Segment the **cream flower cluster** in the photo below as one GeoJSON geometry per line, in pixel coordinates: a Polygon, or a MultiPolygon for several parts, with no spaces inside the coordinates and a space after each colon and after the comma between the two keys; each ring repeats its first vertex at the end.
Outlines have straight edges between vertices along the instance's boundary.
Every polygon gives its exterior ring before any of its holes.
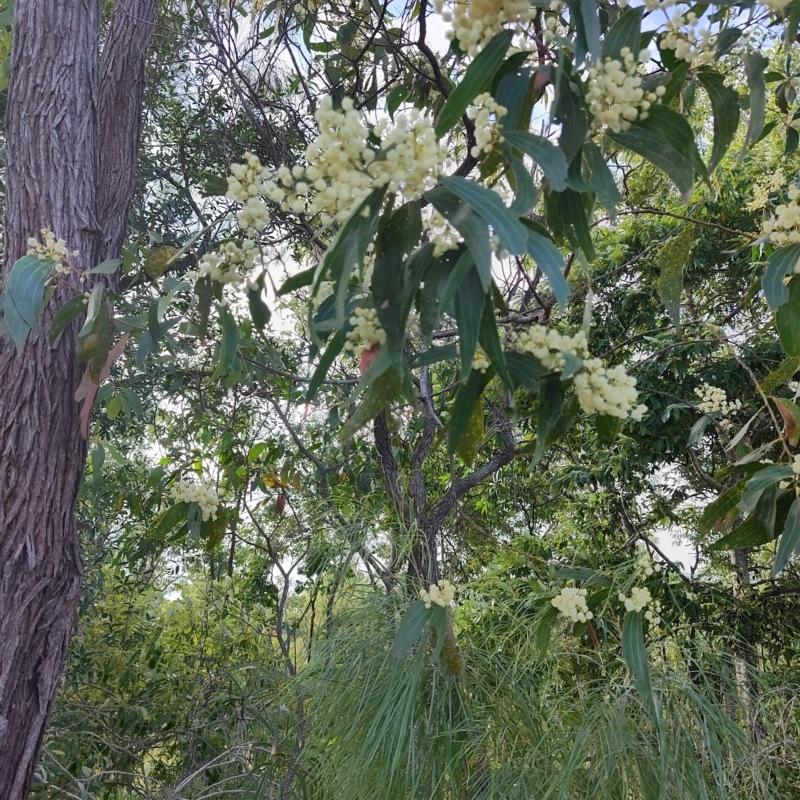
{"type": "Polygon", "coordinates": [[[649,577],[662,570],[662,565],[652,559],[647,551],[643,551],[635,563],[634,571],[636,576],[642,578],[649,577]]]}
{"type": "Polygon", "coordinates": [[[577,396],[582,409],[588,414],[596,413],[623,419],[629,418],[640,422],[647,410],[644,404],[635,405],[638,398],[635,378],[627,374],[622,366],[606,368],[600,359],[594,358],[589,354],[585,332],[579,331],[573,338],[538,325],[534,325],[517,336],[514,345],[517,350],[533,355],[546,367],[554,371],[563,371],[565,364],[564,351],[583,359],[583,363],[573,380],[577,396]]]}
{"type": "Polygon", "coordinates": [[[484,92],[476,97],[466,111],[468,118],[474,120],[476,144],[471,148],[471,155],[477,159],[482,153],[490,153],[496,144],[504,141],[501,131],[500,119],[508,113],[507,108],[497,103],[490,93],[484,92]]]}
{"type": "Polygon", "coordinates": [[[642,404],[637,405],[638,392],[635,388],[636,379],[626,373],[624,367],[620,366],[609,368],[604,367],[600,358],[584,359],[583,368],[574,378],[574,383],[579,402],[584,411],[589,414],[596,413],[623,419],[629,418],[640,422],[647,410],[646,406],[642,404]]]}
{"type": "Polygon", "coordinates": [[[215,487],[201,477],[195,480],[186,477],[182,477],[171,486],[171,496],[176,502],[195,503],[199,506],[203,521],[216,520],[219,503],[219,497],[215,487]]]}
{"type": "Polygon", "coordinates": [[[386,340],[386,331],[381,327],[375,308],[365,309],[357,306],[349,320],[352,329],[346,335],[345,349],[359,356],[365,351],[371,350],[374,345],[383,345],[386,340]]]}
{"type": "Polygon", "coordinates": [[[472,57],[478,54],[489,41],[507,25],[512,25],[517,34],[524,34],[537,12],[528,0],[454,0],[452,11],[444,10],[444,0],[435,0],[435,6],[445,22],[452,22],[453,28],[447,32],[448,37],[457,39],[462,50],[472,57]]]}
{"type": "Polygon", "coordinates": [[[368,141],[370,134],[351,98],[343,99],[341,110],[334,109],[332,99],[324,96],[314,116],[321,134],[306,149],[306,166],[280,167],[272,180],[256,155],[246,153],[245,164],[232,164],[227,196],[244,204],[238,215],[239,225],[249,231],[262,231],[269,222],[269,214],[264,202],[265,198],[281,206],[282,210],[312,215],[321,214],[320,221],[326,228],[335,220],[345,222],[373,189],[386,186],[390,192],[400,192],[406,201],[417,199],[425,189],[433,185],[443,154],[430,121],[414,109],[397,117],[393,127],[384,119],[375,126],[373,133],[384,140],[377,149],[368,141]]]}
{"type": "Polygon", "coordinates": [[[580,331],[572,337],[561,334],[557,330],[540,325],[535,324],[517,334],[513,344],[518,351],[532,355],[546,367],[554,371],[563,371],[565,364],[565,359],[562,353],[566,352],[581,358],[589,357],[588,342],[584,331],[580,331]]]}
{"type": "Polygon", "coordinates": [[[759,5],[763,6],[773,13],[782,15],[787,5],[789,4],[790,0],[758,0],[759,5]]]}
{"type": "Polygon", "coordinates": [[[657,87],[656,91],[646,93],[642,87],[642,77],[638,75],[639,61],[643,61],[649,58],[648,50],[640,51],[638,61],[629,48],[625,47],[620,51],[621,59],[608,59],[590,68],[587,94],[593,119],[592,127],[595,131],[605,126],[616,132],[629,129],[632,122],[638,119],[645,119],[652,103],[665,93],[665,86],[657,87]]]}
{"type": "Polygon", "coordinates": [[[770,201],[770,195],[779,191],[785,186],[787,181],[784,173],[779,167],[772,172],[764,174],[758,178],[753,186],[753,197],[746,207],[746,210],[758,210],[767,206],[770,201]]]}
{"type": "Polygon", "coordinates": [[[269,214],[262,198],[276,199],[273,191],[277,189],[276,184],[268,179],[268,172],[255,154],[245,152],[245,164],[231,164],[231,173],[228,177],[228,188],[226,196],[242,204],[242,208],[237,215],[237,221],[242,228],[252,233],[263,231],[269,223],[269,214]]]}
{"type": "Polygon", "coordinates": [[[472,369],[484,373],[491,365],[485,353],[479,348],[475,354],[474,354],[472,362],[472,369]]]}
{"type": "Polygon", "coordinates": [[[62,273],[69,271],[68,259],[79,256],[79,250],[69,251],[63,239],[56,239],[55,235],[49,227],[41,228],[42,241],[32,236],[27,241],[28,249],[26,254],[38,256],[42,260],[52,260],[55,264],[55,272],[62,273]]]}
{"type": "MultiPolygon", "coordinates": [[[[797,200],[800,196],[800,187],[792,184],[787,192],[789,203],[778,205],[775,210],[774,218],[763,223],[763,232],[768,236],[771,243],[779,246],[787,244],[800,242],[800,205],[797,200]]],[[[795,271],[799,271],[796,266],[795,271]]]]}
{"type": "Polygon", "coordinates": [[[206,254],[199,260],[198,273],[200,277],[209,276],[213,281],[224,284],[240,285],[248,279],[240,270],[247,272],[253,267],[257,253],[255,243],[251,240],[247,239],[242,242],[241,247],[234,242],[227,242],[215,251],[206,254]]]}
{"type": "Polygon", "coordinates": [[[459,234],[441,214],[430,206],[431,209],[429,218],[426,226],[429,239],[434,245],[433,257],[438,258],[444,253],[450,250],[457,249],[461,240],[459,234]]]}
{"type": "Polygon", "coordinates": [[[796,455],[793,457],[792,470],[796,476],[800,476],[800,455],[796,455]]]}
{"type": "Polygon", "coordinates": [[[551,605],[557,609],[560,616],[565,617],[575,622],[585,622],[594,618],[594,613],[588,609],[586,600],[587,590],[567,587],[561,590],[559,594],[551,600],[551,605]]]}
{"type": "Polygon", "coordinates": [[[624,603],[626,611],[633,612],[640,612],[645,609],[647,609],[644,615],[647,620],[655,625],[661,623],[660,611],[662,610],[662,606],[660,602],[653,599],[649,590],[645,587],[633,587],[629,596],[623,594],[619,594],[619,600],[624,603]]]}
{"type": "Polygon", "coordinates": [[[433,605],[437,605],[445,608],[452,605],[456,592],[456,586],[446,579],[440,579],[437,584],[431,584],[428,590],[420,589],[420,598],[428,610],[433,605]]]}
{"type": "Polygon", "coordinates": [[[674,50],[676,59],[700,66],[713,63],[715,59],[715,40],[709,29],[699,29],[697,15],[693,12],[688,12],[685,16],[676,8],[666,24],[666,32],[660,44],[665,48],[674,50]]]}
{"type": "Polygon", "coordinates": [[[722,416],[726,417],[730,416],[742,408],[742,401],[738,399],[732,401],[728,401],[727,394],[722,388],[715,387],[705,382],[699,387],[695,388],[694,392],[700,399],[698,406],[698,410],[705,414],[709,414],[719,412],[722,416]]]}
{"type": "Polygon", "coordinates": [[[315,116],[321,134],[306,150],[307,167],[292,170],[293,183],[284,176],[280,179],[288,189],[286,201],[292,210],[304,210],[310,215],[321,214],[322,225],[330,225],[334,220],[345,221],[373,189],[386,186],[390,192],[400,192],[406,200],[416,199],[433,183],[443,156],[431,123],[415,109],[396,118],[394,127],[390,130],[388,120],[383,120],[376,125],[373,134],[384,138],[378,150],[367,140],[370,133],[350,98],[343,99],[341,111],[333,108],[331,97],[324,97],[315,116]]]}
{"type": "Polygon", "coordinates": [[[644,4],[646,9],[649,11],[665,10],[673,6],[679,0],[645,0],[644,4]]]}

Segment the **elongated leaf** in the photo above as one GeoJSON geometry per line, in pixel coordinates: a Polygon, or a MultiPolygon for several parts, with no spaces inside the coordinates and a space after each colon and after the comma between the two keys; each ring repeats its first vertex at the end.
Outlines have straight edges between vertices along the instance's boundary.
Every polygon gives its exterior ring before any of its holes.
{"type": "Polygon", "coordinates": [[[800,408],[793,402],[784,398],[772,397],[771,399],[777,407],[783,420],[785,434],[786,438],[791,446],[796,447],[800,438],[800,408]]]}
{"type": "Polygon", "coordinates": [[[505,205],[497,193],[474,182],[458,176],[440,177],[440,182],[474,210],[490,225],[505,247],[510,253],[520,255],[526,252],[527,232],[522,224],[505,205]]]}
{"type": "Polygon", "coordinates": [[[554,120],[562,126],[559,142],[560,149],[564,152],[567,162],[571,162],[583,145],[590,126],[590,122],[585,106],[582,93],[578,87],[580,81],[564,50],[559,52],[559,64],[556,72],[555,91],[554,120]]]}
{"type": "Polygon", "coordinates": [[[428,241],[406,261],[404,268],[403,285],[401,296],[400,315],[401,323],[404,328],[416,294],[423,277],[431,264],[434,249],[434,245],[428,241]]]}
{"type": "Polygon", "coordinates": [[[64,329],[77,317],[81,314],[86,307],[87,299],[83,294],[71,298],[65,302],[63,306],[57,311],[53,319],[49,335],[49,341],[51,345],[55,345],[64,329]]]}
{"type": "Polygon", "coordinates": [[[535,163],[540,166],[546,178],[554,191],[563,191],[566,187],[567,172],[568,166],[566,158],[562,150],[546,138],[522,131],[508,131],[503,133],[506,143],[531,157],[535,163]]]}
{"type": "Polygon", "coordinates": [[[474,59],[467,69],[462,80],[451,93],[436,120],[435,131],[437,137],[443,136],[456,124],[476,97],[490,88],[494,76],[504,59],[513,35],[511,31],[505,31],[496,35],[474,59]]]}
{"type": "Polygon", "coordinates": [[[472,257],[479,274],[483,288],[487,291],[491,282],[492,256],[489,229],[483,218],[468,205],[446,188],[438,188],[424,193],[426,197],[463,237],[472,257]]]}
{"type": "Polygon", "coordinates": [[[358,430],[369,422],[388,406],[395,398],[400,390],[403,382],[402,375],[396,368],[390,367],[377,377],[367,390],[362,401],[355,409],[342,428],[339,434],[340,441],[345,441],[353,436],[358,430]]]}
{"type": "Polygon", "coordinates": [[[779,307],[776,313],[775,320],[781,345],[785,353],[789,356],[800,357],[800,275],[794,275],[788,284],[789,294],[788,300],[779,307]]]}
{"type": "Polygon", "coordinates": [[[117,271],[121,263],[121,258],[114,258],[112,259],[108,259],[102,262],[93,268],[89,270],[87,274],[111,274],[117,271]]]}
{"type": "Polygon", "coordinates": [[[559,216],[568,240],[575,251],[581,250],[588,261],[594,260],[596,256],[593,244],[589,225],[581,194],[569,188],[558,196],[557,205],[559,216]]]}
{"type": "Polygon", "coordinates": [[[220,306],[219,310],[222,327],[222,334],[217,357],[217,365],[211,380],[216,380],[229,371],[235,362],[239,343],[239,334],[235,319],[227,307],[220,306]]]}
{"type": "Polygon", "coordinates": [[[511,169],[511,174],[507,176],[514,190],[515,196],[509,210],[516,217],[522,216],[532,209],[538,199],[538,194],[532,178],[527,168],[520,159],[513,155],[510,147],[504,143],[503,154],[505,160],[511,169]]]}
{"type": "Polygon", "coordinates": [[[770,62],[767,57],[759,53],[748,53],[741,56],[741,60],[745,67],[749,92],[749,121],[743,151],[743,155],[756,141],[764,127],[766,111],[766,90],[764,72],[770,62]]]}
{"type": "Polygon", "coordinates": [[[506,364],[505,352],[501,344],[492,302],[485,302],[482,315],[479,332],[479,340],[497,374],[509,390],[513,390],[514,385],[506,364]]]}
{"type": "Polygon", "coordinates": [[[418,600],[407,609],[401,620],[390,652],[391,656],[397,659],[403,659],[411,649],[419,640],[427,626],[432,613],[432,609],[426,609],[422,600],[418,600]]]}
{"type": "Polygon", "coordinates": [[[471,370],[472,361],[478,342],[483,308],[489,300],[481,285],[477,270],[473,267],[461,283],[455,299],[456,320],[459,333],[459,340],[462,365],[462,379],[468,375],[471,370]]]}
{"type": "Polygon", "coordinates": [[[555,580],[577,580],[583,582],[587,586],[594,585],[598,585],[611,588],[613,586],[613,582],[603,575],[589,568],[571,566],[558,569],[554,574],[555,580]]]}
{"type": "Polygon", "coordinates": [[[682,195],[688,197],[691,192],[696,171],[705,176],[706,171],[696,147],[691,126],[681,114],[667,107],[656,105],[650,109],[649,116],[643,120],[637,120],[628,131],[608,132],[608,136],[619,144],[639,154],[659,168],[673,180],[682,195]]]}
{"type": "Polygon", "coordinates": [[[784,283],[784,277],[794,274],[794,270],[800,258],[800,243],[790,245],[774,250],[768,259],[764,275],[762,279],[762,286],[765,298],[773,312],[789,299],[789,289],[784,283]]]}
{"type": "Polygon", "coordinates": [[[756,521],[766,532],[770,536],[775,536],[775,526],[777,509],[776,505],[778,494],[778,488],[777,484],[772,484],[766,488],[760,497],[756,505],[753,516],[756,521]]]}
{"type": "Polygon", "coordinates": [[[476,370],[471,370],[467,382],[460,387],[456,395],[453,405],[448,426],[448,450],[451,454],[458,452],[466,463],[471,463],[476,455],[478,443],[474,436],[468,437],[469,432],[478,426],[482,429],[483,417],[483,391],[493,375],[493,370],[487,370],[484,374],[476,370]],[[481,416],[478,424],[477,420],[477,414],[481,416]],[[465,442],[466,437],[470,440],[465,442]]]}
{"type": "Polygon", "coordinates": [[[594,0],[567,0],[567,5],[570,11],[570,16],[576,27],[576,41],[575,45],[576,63],[582,63],[589,54],[596,60],[600,57],[600,23],[597,11],[597,7],[594,0]]]}
{"type": "Polygon", "coordinates": [[[22,317],[17,309],[12,297],[7,292],[3,296],[3,315],[2,320],[4,333],[11,339],[15,346],[17,354],[21,355],[30,330],[29,326],[22,317]]]}
{"type": "Polygon", "coordinates": [[[368,197],[362,202],[343,226],[317,266],[311,291],[316,294],[322,282],[328,280],[335,284],[335,304],[337,325],[341,327],[344,323],[344,309],[349,278],[353,270],[363,263],[367,247],[373,236],[385,193],[386,186],[372,191],[368,197]]]}
{"type": "Polygon", "coordinates": [[[708,95],[711,104],[714,121],[713,134],[713,145],[708,167],[711,172],[724,156],[733,140],[739,123],[740,115],[738,95],[733,88],[725,86],[724,77],[719,73],[708,66],[696,72],[696,78],[708,95]]]}
{"type": "Polygon", "coordinates": [[[698,521],[698,531],[701,536],[708,536],[713,529],[724,529],[726,522],[731,523],[738,513],[738,506],[748,478],[744,478],[727,489],[721,494],[704,509],[698,521]]]}
{"type": "Polygon", "coordinates": [[[93,286],[88,299],[86,310],[86,318],[83,326],[78,334],[79,338],[87,335],[92,328],[101,306],[103,291],[103,284],[98,282],[93,286]]]}
{"type": "Polygon", "coordinates": [[[306,399],[309,403],[314,399],[331,365],[344,347],[344,335],[338,330],[331,339],[325,351],[319,361],[310,381],[306,395],[306,399]]]}
{"type": "Polygon", "coordinates": [[[788,383],[800,368],[800,356],[785,359],[776,370],[772,372],[762,381],[761,385],[763,390],[768,393],[772,392],[779,387],[788,383]]]}
{"type": "Polygon", "coordinates": [[[515,387],[523,387],[533,393],[538,392],[541,378],[552,373],[534,357],[528,354],[510,351],[506,355],[506,363],[515,387]]]}
{"type": "Polygon", "coordinates": [[[10,273],[5,290],[11,297],[18,313],[33,333],[40,334],[41,328],[39,320],[42,310],[45,284],[55,265],[51,259],[41,259],[35,255],[26,255],[15,262],[10,273]]]}
{"type": "Polygon", "coordinates": [[[533,465],[537,464],[546,450],[555,438],[556,425],[564,406],[564,389],[559,375],[550,375],[541,379],[540,383],[536,446],[533,459],[533,465]]]}
{"type": "Polygon", "coordinates": [[[692,245],[695,239],[695,229],[694,225],[688,225],[676,236],[668,241],[660,250],[658,256],[658,261],[660,272],[657,288],[659,296],[667,311],[673,323],[677,328],[680,324],[680,301],[682,296],[684,271],[690,256],[692,245]]]}
{"type": "Polygon", "coordinates": [[[771,576],[776,577],[784,568],[793,554],[800,548],[800,498],[794,498],[782,533],[777,548],[771,576]]]}
{"type": "Polygon", "coordinates": [[[593,141],[587,141],[583,146],[582,151],[584,160],[589,172],[589,183],[592,189],[596,194],[599,201],[607,210],[613,220],[615,216],[616,206],[623,200],[609,167],[598,146],[593,141]]]}
{"type": "Polygon", "coordinates": [[[306,286],[310,286],[314,281],[314,277],[318,266],[314,266],[289,277],[278,290],[277,296],[282,296],[297,290],[306,286]]]}
{"type": "Polygon", "coordinates": [[[635,684],[642,698],[652,713],[656,713],[653,698],[643,631],[643,620],[641,612],[627,612],[623,621],[622,644],[623,656],[634,678],[635,684]]]}
{"type": "Polygon", "coordinates": [[[453,360],[459,357],[459,347],[455,344],[451,344],[440,347],[433,347],[426,351],[418,353],[409,359],[409,368],[415,369],[441,362],[447,360],[453,360]]]}
{"type": "Polygon", "coordinates": [[[254,290],[248,288],[247,295],[249,308],[252,320],[257,329],[262,330],[268,325],[271,318],[271,313],[269,308],[263,300],[261,288],[254,290]]]}
{"type": "Polygon", "coordinates": [[[761,495],[769,486],[792,477],[793,473],[791,466],[776,465],[767,467],[761,470],[748,480],[738,507],[744,512],[753,512],[761,495]]]}
{"type": "Polygon", "coordinates": [[[189,504],[184,502],[179,502],[169,507],[160,518],[154,531],[150,534],[149,538],[154,538],[159,541],[163,541],[168,533],[178,525],[186,522],[189,504]]]}
{"type": "Polygon", "coordinates": [[[545,275],[561,308],[566,309],[570,293],[570,288],[563,273],[564,267],[564,261],[562,253],[551,239],[532,229],[533,222],[529,220],[522,221],[529,226],[528,235],[528,251],[537,265],[545,275]]]}
{"type": "Polygon", "coordinates": [[[619,59],[622,48],[628,48],[636,58],[641,48],[641,36],[640,29],[644,8],[632,8],[628,7],[620,16],[614,25],[606,32],[601,51],[601,59],[619,59]]]}

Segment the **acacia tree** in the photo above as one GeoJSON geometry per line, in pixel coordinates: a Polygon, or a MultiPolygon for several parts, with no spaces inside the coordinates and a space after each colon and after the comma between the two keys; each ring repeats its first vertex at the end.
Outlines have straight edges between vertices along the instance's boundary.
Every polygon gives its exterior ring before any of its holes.
{"type": "MultiPolygon", "coordinates": [[[[557,303],[563,309],[571,298],[570,270],[597,257],[591,233],[599,202],[613,219],[629,177],[646,159],[669,176],[685,200],[710,177],[735,138],[741,110],[736,86],[747,84],[750,113],[744,149],[765,134],[767,60],[752,50],[745,28],[795,26],[791,4],[765,0],[744,23],[737,7],[724,7],[701,32],[690,14],[653,32],[642,8],[583,0],[536,9],[526,3],[502,2],[504,15],[459,1],[454,4],[454,46],[439,58],[426,41],[427,4],[409,5],[399,34],[388,7],[349,9],[253,4],[252,48],[240,55],[239,7],[192,3],[208,34],[197,48],[217,68],[208,108],[220,115],[237,106],[236,128],[257,153],[230,152],[231,175],[181,175],[151,166],[196,209],[197,183],[238,203],[235,224],[204,221],[160,263],[124,265],[127,286],[148,275],[147,291],[128,299],[125,326],[138,345],[137,366],[161,347],[192,349],[194,336],[214,338],[213,373],[198,377],[231,385],[267,360],[268,346],[253,333],[269,322],[263,295],[269,259],[286,240],[313,263],[283,284],[284,295],[311,286],[307,329],[312,359],[322,352],[305,398],[311,403],[346,346],[359,350],[361,374],[341,436],[346,440],[373,420],[382,476],[399,517],[417,532],[408,569],[419,586],[438,580],[437,532],[460,498],[481,479],[525,451],[539,464],[548,448],[587,412],[603,440],[613,440],[623,420],[641,418],[630,378],[599,363],[579,335],[544,330],[557,303]],[[410,461],[411,504],[405,501],[385,417],[399,402],[424,408],[410,461]],[[287,80],[289,99],[305,98],[321,130],[283,121],[270,69],[279,54],[308,61],[287,80]],[[421,464],[444,426],[452,472],[450,488],[437,503],[426,494],[421,464]],[[498,285],[494,256],[509,255],[523,293],[511,315],[498,285]],[[699,86],[713,111],[713,137],[693,131],[687,109],[699,86]],[[199,271],[178,282],[164,271],[205,235],[199,271]],[[432,409],[429,366],[451,364],[439,409],[432,409]],[[503,404],[516,402],[526,440],[512,440],[503,404]],[[483,411],[487,396],[497,406],[496,423],[485,436],[483,411]],[[469,472],[487,438],[499,440],[500,448],[469,472]],[[378,123],[368,115],[383,106],[396,120],[378,123]],[[546,104],[551,118],[533,134],[546,104]],[[251,319],[241,317],[246,296],[251,319]]],[[[115,278],[101,279],[84,298],[85,279],[115,272],[130,197],[141,90],[142,58],[154,6],[119,11],[98,61],[99,9],[29,2],[18,5],[7,133],[8,206],[3,325],[14,347],[3,352],[3,452],[7,458],[0,501],[3,526],[2,661],[0,704],[14,790],[20,792],[29,776],[68,637],[80,581],[71,509],[81,472],[92,398],[127,339],[112,344],[110,297],[115,278]],[[40,255],[25,256],[29,236],[45,238],[40,255]],[[47,340],[34,338],[42,310],[47,340]],[[51,87],[44,104],[35,99],[40,86],[51,87]],[[85,311],[87,319],[79,332],[70,324],[85,311]]],[[[793,222],[769,231],[774,246],[763,281],[767,299],[779,311],[782,343],[790,357],[799,348],[791,321],[800,299],[782,286],[797,260],[798,246],[782,248],[793,222]]],[[[188,530],[218,541],[229,525],[233,552],[236,515],[206,516],[201,487],[177,487],[174,504],[159,512],[157,531],[188,530]]],[[[659,287],[672,316],[677,317],[682,281],[667,272],[659,287]]],[[[419,636],[427,619],[418,605],[412,615],[419,636]]],[[[645,11],[660,14],[670,3],[654,2],[645,11]]],[[[792,81],[787,61],[782,102],[792,81]]],[[[785,465],[772,484],[787,477],[785,465]]]]}
{"type": "MultiPolygon", "coordinates": [[[[118,4],[101,43],[101,3],[76,1],[19,0],[14,15],[14,41],[5,128],[6,208],[4,231],[4,280],[8,281],[13,265],[27,253],[29,237],[42,238],[41,229],[49,229],[73,251],[76,271],[62,274],[42,322],[44,336],[0,350],[0,450],[3,464],[0,479],[0,723],[0,793],[5,799],[26,797],[55,692],[62,671],[81,589],[82,572],[73,508],[86,454],[86,442],[80,428],[80,408],[74,399],[83,372],[76,356],[75,323],[53,348],[47,338],[56,309],[89,286],[80,282],[80,273],[120,253],[136,171],[146,53],[155,18],[157,0],[135,0],[118,4]]],[[[7,332],[12,324],[7,304],[4,315],[7,332]]]]}

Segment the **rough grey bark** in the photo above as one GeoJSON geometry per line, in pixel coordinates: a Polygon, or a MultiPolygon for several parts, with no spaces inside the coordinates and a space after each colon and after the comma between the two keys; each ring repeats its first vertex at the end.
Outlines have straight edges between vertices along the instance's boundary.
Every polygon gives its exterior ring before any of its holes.
{"type": "MultiPolygon", "coordinates": [[[[85,269],[120,250],[132,188],[139,131],[143,58],[154,20],[156,0],[130,0],[114,19],[100,70],[100,0],[17,0],[14,22],[14,42],[6,119],[6,199],[4,276],[27,248],[27,239],[48,226],[78,254],[74,264],[85,269]],[[106,81],[119,81],[119,86],[99,86],[100,72],[106,81]],[[138,48],[133,58],[125,49],[138,48]]],[[[27,796],[52,703],[63,669],[81,587],[82,570],[73,510],[87,449],[79,431],[79,408],[73,397],[80,380],[73,327],[52,350],[45,338],[29,339],[20,357],[4,342],[0,342],[0,799],[21,800],[27,796]]],[[[60,287],[42,319],[45,334],[56,309],[78,288],[60,287]]]]}

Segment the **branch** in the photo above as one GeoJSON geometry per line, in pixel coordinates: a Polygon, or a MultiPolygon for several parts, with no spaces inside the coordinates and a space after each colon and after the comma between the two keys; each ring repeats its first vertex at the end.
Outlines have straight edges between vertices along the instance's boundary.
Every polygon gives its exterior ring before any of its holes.
{"type": "Polygon", "coordinates": [[[120,254],[127,226],[129,205],[133,194],[142,126],[142,110],[147,52],[155,21],[158,0],[120,0],[115,7],[100,63],[99,74],[99,152],[100,166],[98,192],[98,217],[102,232],[101,259],[115,258],[120,254]]]}

